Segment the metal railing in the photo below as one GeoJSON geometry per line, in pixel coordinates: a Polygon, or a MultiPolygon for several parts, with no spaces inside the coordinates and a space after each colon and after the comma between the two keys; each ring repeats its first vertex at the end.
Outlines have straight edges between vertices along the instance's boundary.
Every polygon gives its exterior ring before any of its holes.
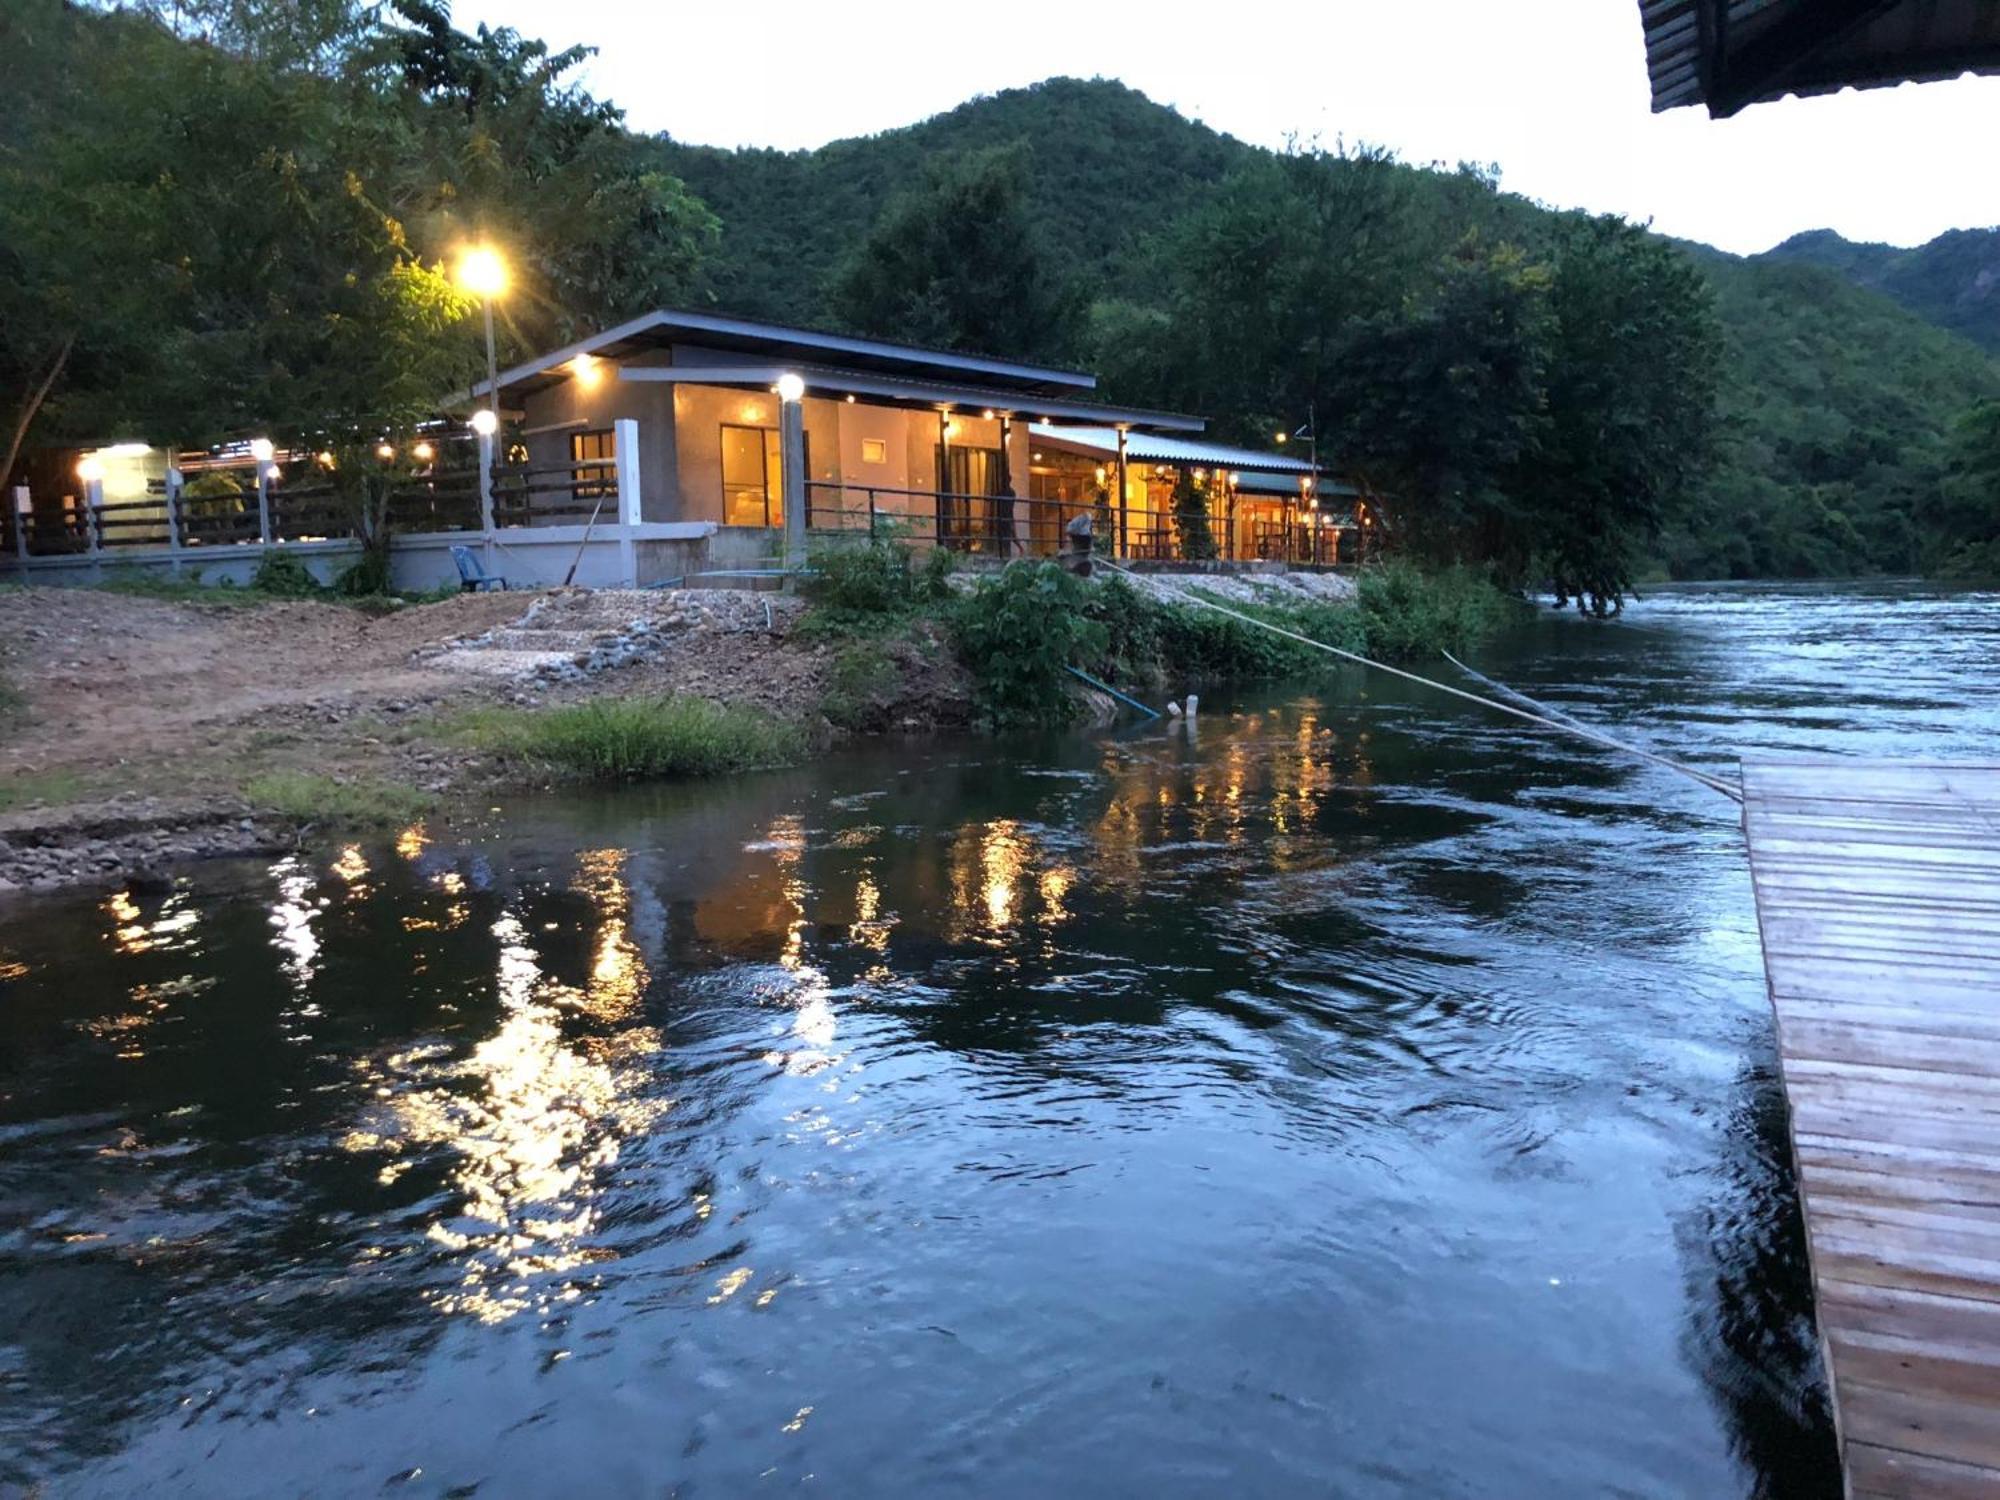
{"type": "MultiPolygon", "coordinates": [[[[806,483],[808,533],[855,533],[879,540],[895,539],[917,545],[937,546],[962,553],[1000,557],[1052,557],[1062,550],[1066,525],[1092,507],[1060,500],[852,485],[827,480],[806,483]]],[[[1096,520],[1101,533],[1104,517],[1100,511],[1096,520]]]]}

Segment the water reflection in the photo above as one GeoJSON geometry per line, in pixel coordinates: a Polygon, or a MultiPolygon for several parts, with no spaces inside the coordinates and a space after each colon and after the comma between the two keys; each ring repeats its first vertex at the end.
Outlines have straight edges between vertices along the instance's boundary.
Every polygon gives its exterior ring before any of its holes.
{"type": "MultiPolygon", "coordinates": [[[[1740,845],[1697,788],[1338,677],[1316,692],[1208,704],[1198,733],[878,750],[785,776],[524,806],[490,830],[414,825],[383,841],[201,873],[170,893],[70,898],[0,932],[0,1482],[87,1494],[460,1489],[743,1492],[762,1479],[848,1492],[1808,1494],[1830,1451],[1804,1295],[1740,845]]],[[[1728,732],[1734,682],[1799,711],[1830,668],[1786,663],[1771,620],[1755,664],[1698,622],[1662,639],[1590,631],[1501,670],[1582,711],[1611,679],[1662,736],[1728,732]]],[[[1972,685],[1925,643],[1929,613],[1895,639],[1945,746],[1991,722],[1972,685]]]]}

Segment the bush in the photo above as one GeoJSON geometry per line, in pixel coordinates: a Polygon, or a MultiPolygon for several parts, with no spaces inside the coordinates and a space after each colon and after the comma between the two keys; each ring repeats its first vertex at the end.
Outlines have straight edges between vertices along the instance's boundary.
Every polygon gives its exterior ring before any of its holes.
{"type": "Polygon", "coordinates": [[[835,658],[821,710],[830,722],[841,728],[858,732],[882,728],[901,686],[902,676],[894,659],[878,641],[858,641],[843,648],[835,658]]]}
{"type": "Polygon", "coordinates": [[[1367,653],[1382,658],[1408,658],[1468,650],[1500,627],[1520,606],[1480,572],[1463,567],[1429,571],[1404,561],[1394,560],[1365,567],[1357,577],[1357,598],[1361,628],[1367,653]]]}
{"type": "Polygon", "coordinates": [[[1109,644],[1107,626],[1087,613],[1092,587],[1055,564],[1015,561],[958,600],[950,615],[957,652],[973,675],[982,713],[996,724],[1059,723],[1074,717],[1076,706],[1066,668],[1102,660],[1109,644]]]}
{"type": "Polygon", "coordinates": [[[336,576],[331,591],[344,598],[361,599],[379,598],[389,594],[389,552],[384,548],[365,548],[360,557],[336,576]]]}
{"type": "Polygon", "coordinates": [[[512,761],[580,777],[599,779],[665,778],[713,775],[781,764],[800,755],[804,741],[798,730],[758,710],[722,705],[694,697],[604,699],[546,710],[486,710],[466,716],[448,728],[453,736],[512,761]]]}
{"type": "Polygon", "coordinates": [[[800,591],[813,607],[794,630],[805,638],[878,634],[901,625],[922,608],[948,598],[954,562],[951,552],[934,547],[919,566],[909,548],[894,540],[828,545],[814,554],[800,591]]]}
{"type": "Polygon", "coordinates": [[[270,551],[265,554],[251,580],[250,591],[272,598],[314,598],[322,595],[324,589],[303,562],[291,554],[279,551],[270,551]]]}
{"type": "Polygon", "coordinates": [[[259,810],[301,826],[392,826],[411,822],[432,809],[436,798],[409,785],[366,778],[342,781],[327,776],[300,772],[275,772],[253,777],[244,784],[244,797],[259,810]]]}

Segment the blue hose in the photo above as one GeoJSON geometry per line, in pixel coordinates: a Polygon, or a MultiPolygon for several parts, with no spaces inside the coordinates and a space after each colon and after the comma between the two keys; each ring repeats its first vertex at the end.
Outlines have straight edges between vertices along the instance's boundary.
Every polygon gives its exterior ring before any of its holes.
{"type": "Polygon", "coordinates": [[[1160,718],[1161,714],[1157,711],[1091,675],[1073,666],[1067,666],[1066,670],[1088,685],[1141,712],[1154,719],[1160,718]]]}

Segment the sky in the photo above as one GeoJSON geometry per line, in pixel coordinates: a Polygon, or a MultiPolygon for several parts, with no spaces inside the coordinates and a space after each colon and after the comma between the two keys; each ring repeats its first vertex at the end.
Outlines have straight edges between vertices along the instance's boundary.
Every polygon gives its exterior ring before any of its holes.
{"type": "Polygon", "coordinates": [[[1984,157],[2000,133],[2000,78],[1974,78],[1754,106],[1732,120],[1712,121],[1698,108],[1651,114],[1637,0],[1345,0],[1127,4],[1022,0],[997,8],[860,0],[739,4],[654,0],[456,0],[456,23],[507,25],[561,47],[581,43],[601,49],[582,75],[593,92],[625,109],[629,125],[691,143],[797,149],[913,123],[977,96],[1059,74],[1114,77],[1238,139],[1278,148],[1291,138],[1385,145],[1411,163],[1497,162],[1504,187],[1553,205],[1619,213],[1668,233],[1751,254],[1805,229],[1831,227],[1851,239],[1916,245],[1949,228],[2000,224],[2000,177],[1984,157]]]}

